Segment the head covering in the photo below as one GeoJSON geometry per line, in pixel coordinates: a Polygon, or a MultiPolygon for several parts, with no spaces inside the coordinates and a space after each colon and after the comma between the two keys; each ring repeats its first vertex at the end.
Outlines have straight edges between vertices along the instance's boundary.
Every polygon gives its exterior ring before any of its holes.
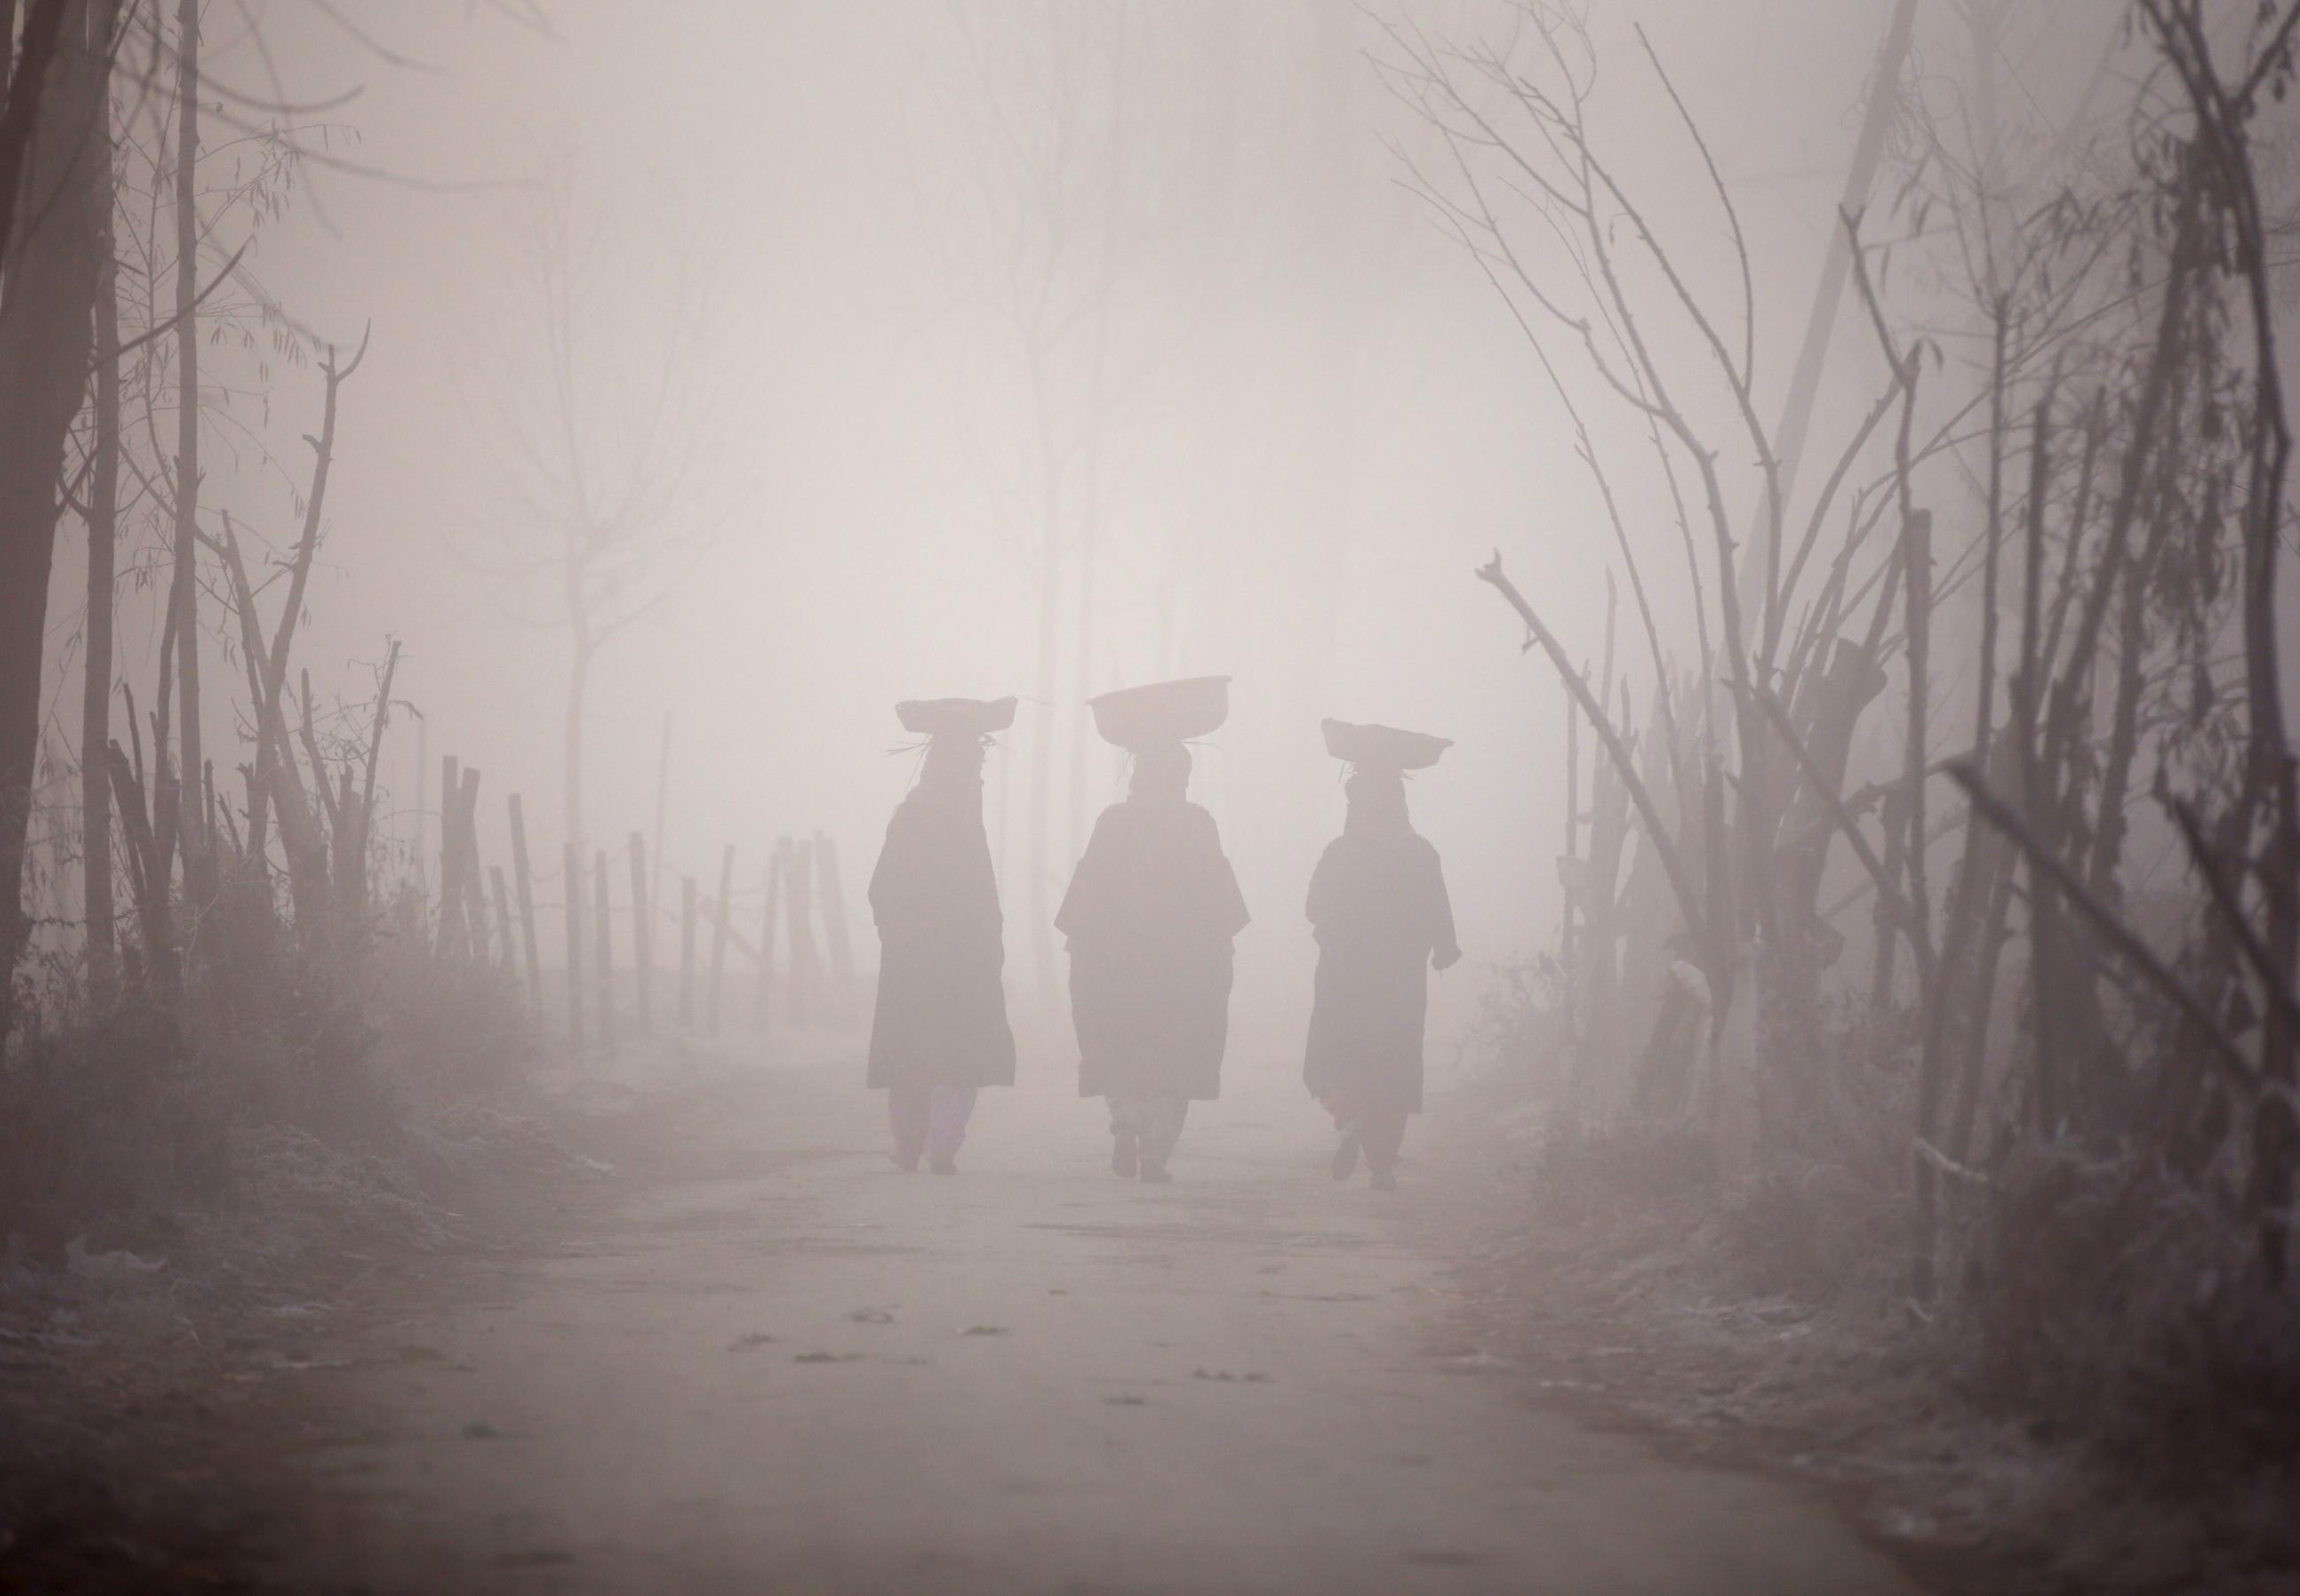
{"type": "Polygon", "coordinates": [[[1385,769],[1394,772],[1416,771],[1434,765],[1452,744],[1450,740],[1373,723],[1352,723],[1328,717],[1321,725],[1329,754],[1361,769],[1385,769]]]}
{"type": "Polygon", "coordinates": [[[896,714],[904,728],[911,732],[938,738],[947,736],[982,738],[1007,729],[1012,724],[1017,701],[1012,696],[996,700],[955,698],[904,701],[896,705],[896,714]]]}
{"type": "Polygon", "coordinates": [[[1138,754],[1154,743],[1175,743],[1211,734],[1224,723],[1228,711],[1228,676],[1212,676],[1166,681],[1112,691],[1088,699],[1098,733],[1107,741],[1138,754]]]}
{"type": "Polygon", "coordinates": [[[1161,740],[1144,743],[1134,750],[1135,757],[1129,781],[1129,798],[1138,800],[1179,803],[1185,800],[1193,761],[1188,749],[1179,740],[1161,740]]]}

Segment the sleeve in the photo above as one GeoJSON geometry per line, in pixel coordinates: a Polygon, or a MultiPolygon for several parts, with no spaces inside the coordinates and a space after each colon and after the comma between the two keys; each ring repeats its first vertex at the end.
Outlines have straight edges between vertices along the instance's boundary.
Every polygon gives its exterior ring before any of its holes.
{"type": "Polygon", "coordinates": [[[1094,934],[1106,921],[1111,854],[1114,844],[1113,806],[1098,816],[1086,849],[1076,867],[1054,920],[1054,928],[1068,939],[1094,934]]]}
{"type": "Polygon", "coordinates": [[[1325,930],[1338,908],[1338,898],[1339,894],[1338,870],[1336,861],[1340,844],[1338,839],[1323,851],[1311,878],[1305,905],[1306,917],[1321,940],[1325,930]]]}
{"type": "Polygon", "coordinates": [[[1232,939],[1250,923],[1250,917],[1232,866],[1221,848],[1218,829],[1210,813],[1199,810],[1204,818],[1203,837],[1208,856],[1205,865],[1210,922],[1220,936],[1232,939]]]}
{"type": "Polygon", "coordinates": [[[890,820],[882,849],[875,864],[867,893],[875,924],[884,940],[889,934],[897,934],[907,919],[909,877],[912,873],[905,807],[899,805],[890,820]]]}
{"type": "Polygon", "coordinates": [[[1442,863],[1433,847],[1427,851],[1428,869],[1429,926],[1433,953],[1442,967],[1456,962],[1461,955],[1449,894],[1444,878],[1442,863]]]}

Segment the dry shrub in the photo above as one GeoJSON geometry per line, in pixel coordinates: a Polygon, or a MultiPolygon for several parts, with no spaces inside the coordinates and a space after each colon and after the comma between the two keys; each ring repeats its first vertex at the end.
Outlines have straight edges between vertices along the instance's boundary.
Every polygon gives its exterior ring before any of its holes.
{"type": "Polygon", "coordinates": [[[1499,964],[1489,967],[1490,982],[1479,994],[1479,1013],[1464,1040],[1489,1062],[1488,1080],[1500,1090],[1533,1097],[1554,1098],[1569,1084],[1567,1071],[1571,1057],[1571,1024],[1565,1013],[1563,973],[1555,959],[1545,954],[1530,960],[1499,964]]]}
{"type": "Polygon", "coordinates": [[[1565,1223],[1704,1220],[1714,1215],[1719,1194],[1713,1146],[1697,1131],[1630,1117],[1607,1125],[1578,1119],[1558,1119],[1545,1128],[1532,1167],[1531,1193],[1544,1219],[1565,1223]]]}
{"type": "Polygon", "coordinates": [[[104,1241],[146,1235],[182,1204],[213,1199],[228,1183],[228,1133],[236,1107],[188,1044],[174,1016],[133,1003],[101,1018],[24,1038],[24,1045],[0,1070],[0,1234],[21,1236],[38,1255],[58,1256],[68,1237],[90,1230],[114,1233],[104,1241]]]}
{"type": "Polygon", "coordinates": [[[1762,1168],[1721,1215],[1721,1231],[1729,1265],[1746,1289],[1757,1294],[1819,1301],[1851,1296],[1873,1296],[1888,1290],[1906,1254],[1908,1230],[1904,1196],[1896,1184],[1876,1179],[1876,1172],[1852,1161],[1782,1157],[1762,1168]]]}
{"type": "Polygon", "coordinates": [[[2166,1486],[2184,1487],[2300,1458],[2300,1289],[2265,1278],[2248,1228],[2236,1223],[2216,1197],[2198,1191],[2140,1155],[2095,1161],[2064,1147],[2041,1146],[2017,1152],[2001,1170],[1981,1212],[1963,1308],[1972,1328],[1973,1376],[1986,1395],[2031,1409],[2166,1486]]]}
{"type": "Polygon", "coordinates": [[[534,1049],[516,999],[501,975],[462,960],[439,957],[420,943],[363,939],[320,952],[276,938],[245,941],[199,966],[173,1007],[132,998],[94,1015],[77,1004],[67,1019],[27,1038],[0,1072],[0,1235],[20,1234],[36,1255],[54,1258],[65,1240],[85,1232],[104,1245],[165,1244],[179,1233],[183,1213],[238,1200],[254,1207],[288,1209],[414,1200],[404,1176],[386,1173],[421,1152],[407,1132],[428,1107],[455,1094],[502,1086],[534,1049]]]}

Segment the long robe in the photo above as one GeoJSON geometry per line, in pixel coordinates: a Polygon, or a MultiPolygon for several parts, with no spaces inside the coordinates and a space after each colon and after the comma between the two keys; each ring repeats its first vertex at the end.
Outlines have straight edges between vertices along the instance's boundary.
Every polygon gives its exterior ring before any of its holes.
{"type": "Polygon", "coordinates": [[[1437,852],[1425,839],[1403,826],[1346,832],[1328,846],[1312,875],[1306,910],[1320,948],[1304,1069],[1307,1086],[1321,1101],[1357,1108],[1387,1107],[1419,1111],[1422,1100],[1428,970],[1433,951],[1457,952],[1451,907],[1437,852]]]}
{"type": "Polygon", "coordinates": [[[1129,798],[1102,812],[1054,923],[1069,940],[1072,1013],[1080,1052],[1079,1095],[1200,1099],[1218,1098],[1232,974],[1232,940],[1250,919],[1211,814],[1188,802],[1129,798]]]}
{"type": "Polygon", "coordinates": [[[1003,921],[976,783],[953,792],[922,783],[896,807],[870,884],[869,898],[882,944],[868,1067],[868,1085],[1012,1085],[1016,1055],[1003,990],[1003,921]]]}

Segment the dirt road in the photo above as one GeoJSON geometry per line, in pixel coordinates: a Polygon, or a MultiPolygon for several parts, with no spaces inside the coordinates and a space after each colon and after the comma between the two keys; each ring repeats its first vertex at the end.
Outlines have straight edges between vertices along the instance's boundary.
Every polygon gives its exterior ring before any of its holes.
{"type": "Polygon", "coordinates": [[[1774,1481],[1682,1466],[1535,1406],[1520,1378],[1460,1339],[1413,1187],[1392,1198],[1325,1180],[1319,1124],[1279,1082],[1197,1112],[1169,1188],[1124,1184],[1107,1173],[1097,1110],[1054,1090],[988,1094],[957,1179],[899,1174],[882,1154],[878,1102],[829,1069],[754,1074],[681,1092],[653,1132],[661,1173],[627,1176],[602,1217],[541,1256],[429,1283],[438,1306],[363,1332],[325,1400],[355,1431],[315,1440],[306,1461],[326,1505],[308,1558],[280,1572],[304,1589],[383,1592],[1704,1592],[1859,1596],[1918,1588],[1818,1502],[1774,1481]]]}

